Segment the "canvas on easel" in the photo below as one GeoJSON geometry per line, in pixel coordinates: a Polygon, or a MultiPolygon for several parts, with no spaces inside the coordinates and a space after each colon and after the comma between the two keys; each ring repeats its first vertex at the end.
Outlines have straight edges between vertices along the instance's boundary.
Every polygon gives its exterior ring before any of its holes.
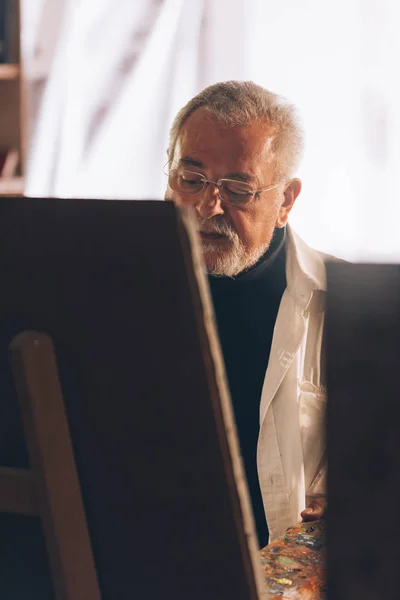
{"type": "MultiPolygon", "coordinates": [[[[255,599],[262,593],[262,581],[253,522],[209,296],[196,237],[187,215],[170,202],[145,202],[11,198],[2,200],[0,208],[0,270],[2,286],[0,301],[0,465],[21,469],[30,467],[9,356],[9,345],[21,332],[34,331],[47,335],[52,340],[98,581],[104,600],[182,598],[218,600],[255,599]]],[[[0,563],[14,528],[0,517],[0,563]]],[[[45,573],[45,552],[39,539],[37,546],[45,573]]],[[[23,517],[18,517],[20,536],[24,532],[23,517]]],[[[31,527],[36,537],[41,533],[38,523],[31,527]]]]}

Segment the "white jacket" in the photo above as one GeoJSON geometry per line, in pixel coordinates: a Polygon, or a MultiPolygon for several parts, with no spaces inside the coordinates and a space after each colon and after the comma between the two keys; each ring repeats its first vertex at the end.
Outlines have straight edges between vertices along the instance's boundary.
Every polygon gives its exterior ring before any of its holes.
{"type": "Polygon", "coordinates": [[[258,475],[271,540],[284,534],[287,528],[296,524],[301,520],[300,513],[306,506],[306,496],[312,492],[324,492],[324,466],[321,470],[325,446],[324,415],[326,400],[323,370],[322,348],[326,287],[326,278],[324,260],[327,256],[309,248],[291,228],[287,226],[286,267],[287,287],[282,298],[275,326],[269,362],[264,382],[260,406],[260,429],[257,453],[258,475]]]}

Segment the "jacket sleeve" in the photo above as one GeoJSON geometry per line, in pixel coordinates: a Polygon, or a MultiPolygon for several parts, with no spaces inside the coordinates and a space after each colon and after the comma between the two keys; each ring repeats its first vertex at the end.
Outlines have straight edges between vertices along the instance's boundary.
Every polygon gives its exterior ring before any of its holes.
{"type": "Polygon", "coordinates": [[[326,489],[327,470],[326,451],[324,454],[319,465],[314,478],[311,483],[306,493],[307,497],[320,496],[326,496],[326,489]]]}

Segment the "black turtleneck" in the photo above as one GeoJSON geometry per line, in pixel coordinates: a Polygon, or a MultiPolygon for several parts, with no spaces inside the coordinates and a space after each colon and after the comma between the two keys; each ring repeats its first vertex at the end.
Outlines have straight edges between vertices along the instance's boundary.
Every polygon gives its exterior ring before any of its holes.
{"type": "Polygon", "coordinates": [[[242,455],[249,489],[260,547],[264,547],[268,542],[268,531],[258,479],[256,456],[259,427],[259,410],[262,389],[270,352],[274,327],[281,298],[286,286],[285,263],[285,228],[275,230],[274,238],[268,250],[252,268],[234,278],[209,276],[209,280],[219,334],[237,427],[242,455]]]}

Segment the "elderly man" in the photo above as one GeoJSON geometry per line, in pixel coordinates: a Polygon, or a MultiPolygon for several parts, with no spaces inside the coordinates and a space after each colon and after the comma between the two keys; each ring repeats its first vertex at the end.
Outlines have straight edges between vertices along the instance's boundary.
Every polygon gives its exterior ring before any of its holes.
{"type": "Polygon", "coordinates": [[[195,97],[179,112],[172,126],[170,137],[167,199],[192,207],[200,236],[215,312],[259,541],[261,547],[302,519],[319,519],[324,513],[324,419],[325,395],[321,352],[324,316],[325,272],[323,256],[306,245],[287,224],[289,215],[301,190],[301,181],[293,177],[300,161],[303,146],[302,135],[293,107],[274,94],[250,82],[231,81],[210,86],[195,97]]]}

